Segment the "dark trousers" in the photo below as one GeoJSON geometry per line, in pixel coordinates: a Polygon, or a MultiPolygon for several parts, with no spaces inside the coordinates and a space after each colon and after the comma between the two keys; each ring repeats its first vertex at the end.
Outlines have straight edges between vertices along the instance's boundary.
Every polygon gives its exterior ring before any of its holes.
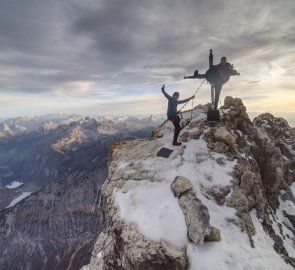
{"type": "Polygon", "coordinates": [[[173,142],[177,142],[178,137],[181,130],[180,123],[180,118],[177,116],[173,117],[170,117],[169,119],[173,124],[175,128],[173,142]]]}
{"type": "Polygon", "coordinates": [[[217,110],[219,99],[222,87],[222,85],[217,84],[213,87],[215,88],[215,92],[214,105],[214,110],[217,110]]]}

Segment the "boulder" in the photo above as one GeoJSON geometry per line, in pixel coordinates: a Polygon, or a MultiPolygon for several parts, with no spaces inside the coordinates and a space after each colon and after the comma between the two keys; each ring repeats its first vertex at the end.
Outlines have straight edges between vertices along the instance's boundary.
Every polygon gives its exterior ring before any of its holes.
{"type": "Polygon", "coordinates": [[[210,224],[209,222],[210,218],[209,214],[208,209],[195,195],[192,189],[192,185],[189,179],[185,178],[186,177],[177,176],[173,182],[171,188],[176,196],[179,200],[179,204],[185,217],[185,221],[187,226],[188,231],[188,235],[191,241],[192,241],[196,244],[202,244],[206,235],[210,232],[210,224]]]}
{"type": "Polygon", "coordinates": [[[204,241],[205,235],[208,234],[208,230],[210,226],[209,220],[210,220],[208,209],[195,195],[192,191],[188,191],[190,192],[186,193],[179,198],[179,204],[184,214],[187,227],[188,231],[188,235],[191,241],[192,241],[196,244],[202,244],[204,241]]]}
{"type": "Polygon", "coordinates": [[[220,230],[214,227],[212,227],[210,228],[210,232],[209,234],[205,236],[204,242],[217,242],[221,241],[221,239],[220,230]]]}
{"type": "Polygon", "coordinates": [[[184,193],[189,190],[192,190],[193,187],[190,181],[186,178],[181,176],[177,176],[173,182],[171,186],[171,187],[173,191],[175,196],[178,198],[184,193]]]}
{"type": "Polygon", "coordinates": [[[234,98],[230,96],[226,96],[224,100],[224,108],[227,109],[231,107],[233,103],[234,99],[234,98]]]}
{"type": "Polygon", "coordinates": [[[222,142],[229,146],[231,148],[233,147],[236,142],[236,137],[223,126],[217,128],[214,134],[214,140],[217,141],[222,142]]]}

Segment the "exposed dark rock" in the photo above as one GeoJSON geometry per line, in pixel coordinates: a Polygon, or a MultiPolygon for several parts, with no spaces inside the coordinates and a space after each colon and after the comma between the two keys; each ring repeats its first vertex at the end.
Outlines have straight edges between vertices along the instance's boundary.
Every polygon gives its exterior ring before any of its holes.
{"type": "Polygon", "coordinates": [[[160,149],[157,154],[158,157],[169,158],[169,157],[174,150],[173,150],[166,148],[165,149],[164,147],[160,149]]]}

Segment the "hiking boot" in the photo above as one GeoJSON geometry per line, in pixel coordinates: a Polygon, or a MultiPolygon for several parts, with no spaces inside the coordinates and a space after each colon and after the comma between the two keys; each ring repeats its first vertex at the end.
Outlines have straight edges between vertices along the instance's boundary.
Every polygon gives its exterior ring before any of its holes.
{"type": "Polygon", "coordinates": [[[174,146],[179,146],[183,143],[177,141],[172,143],[174,146]]]}

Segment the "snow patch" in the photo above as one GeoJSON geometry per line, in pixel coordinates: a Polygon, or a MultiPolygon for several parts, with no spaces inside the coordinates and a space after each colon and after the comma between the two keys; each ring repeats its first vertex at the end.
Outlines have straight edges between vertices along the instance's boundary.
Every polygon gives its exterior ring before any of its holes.
{"type": "Polygon", "coordinates": [[[241,229],[229,222],[226,227],[221,230],[221,242],[215,243],[206,243],[202,246],[189,243],[187,247],[187,254],[189,258],[191,266],[190,265],[190,270],[200,269],[205,270],[265,270],[274,269],[285,270],[294,269],[290,266],[285,264],[284,260],[273,250],[273,241],[264,231],[256,215],[255,210],[251,214],[252,219],[256,229],[256,234],[253,238],[255,244],[255,248],[251,247],[246,233],[241,233],[241,229]]]}
{"type": "Polygon", "coordinates": [[[183,214],[179,206],[178,201],[174,196],[171,190],[169,182],[152,182],[144,180],[139,182],[139,181],[130,180],[125,184],[121,190],[114,191],[115,200],[119,207],[121,218],[128,222],[134,222],[138,225],[139,231],[149,238],[156,241],[166,240],[178,247],[183,247],[187,241],[187,230],[183,214]]]}
{"type": "Polygon", "coordinates": [[[15,199],[11,201],[11,203],[5,208],[9,208],[15,205],[27,197],[31,195],[32,192],[23,192],[22,195],[21,195],[15,199]]]}
{"type": "Polygon", "coordinates": [[[23,182],[14,181],[8,185],[6,185],[7,188],[12,189],[19,187],[19,186],[23,185],[23,182]]]}

